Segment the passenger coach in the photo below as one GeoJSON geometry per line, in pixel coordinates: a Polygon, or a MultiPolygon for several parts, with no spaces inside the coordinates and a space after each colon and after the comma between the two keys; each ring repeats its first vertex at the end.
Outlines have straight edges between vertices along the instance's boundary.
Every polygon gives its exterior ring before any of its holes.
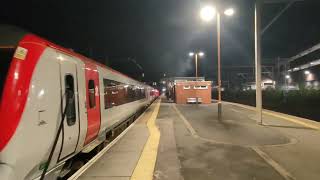
{"type": "Polygon", "coordinates": [[[75,155],[90,151],[104,142],[115,127],[131,118],[139,111],[153,101],[157,94],[153,88],[128,77],[114,70],[83,56],[56,45],[37,36],[10,26],[1,26],[0,31],[0,93],[1,97],[0,116],[0,180],[40,179],[41,174],[46,174],[46,179],[55,179],[72,167],[75,155]]]}

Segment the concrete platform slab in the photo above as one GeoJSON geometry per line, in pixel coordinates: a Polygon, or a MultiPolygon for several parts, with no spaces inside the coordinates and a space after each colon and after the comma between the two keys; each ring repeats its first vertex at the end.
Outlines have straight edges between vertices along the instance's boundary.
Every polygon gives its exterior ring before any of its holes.
{"type": "MultiPolygon", "coordinates": [[[[258,125],[254,111],[229,104],[223,104],[223,121],[217,121],[217,105],[175,105],[171,103],[161,103],[160,109],[156,119],[156,124],[160,131],[160,142],[158,148],[153,176],[153,180],[206,180],[210,179],[243,180],[305,180],[320,180],[320,165],[318,167],[320,147],[320,132],[307,126],[289,121],[282,120],[274,116],[264,115],[264,125],[258,125]]],[[[85,180],[98,179],[115,180],[134,179],[132,175],[142,158],[142,153],[147,149],[154,152],[154,148],[146,148],[146,142],[153,143],[149,141],[152,131],[157,131],[157,127],[153,126],[151,131],[146,125],[148,119],[143,119],[138,123],[102,158],[80,178],[85,180]]],[[[150,170],[148,160],[154,162],[147,150],[146,160],[138,167],[150,170]]],[[[156,115],[150,109],[144,117],[154,119],[156,115]]],[[[145,180],[141,175],[139,179],[145,180]]]]}
{"type": "MultiPolygon", "coordinates": [[[[209,143],[193,137],[188,130],[183,122],[179,117],[172,107],[172,104],[162,104],[159,115],[160,117],[164,110],[166,115],[162,116],[163,118],[159,119],[159,122],[173,119],[174,136],[176,141],[177,151],[181,166],[180,172],[182,177],[181,179],[190,180],[224,179],[238,180],[257,179],[269,180],[270,179],[284,179],[279,174],[251,149],[242,147],[209,143]]],[[[162,162],[159,158],[157,164],[165,163],[169,160],[162,162]]],[[[166,177],[161,177],[157,179],[166,179],[166,177]]],[[[161,167],[155,170],[161,170],[161,167]]]]}
{"type": "Polygon", "coordinates": [[[113,180],[126,180],[130,179],[139,160],[142,152],[147,141],[149,137],[149,131],[146,122],[153,110],[149,110],[145,112],[128,132],[113,146],[99,159],[89,168],[81,175],[80,180],[92,180],[96,179],[113,180]]]}
{"type": "Polygon", "coordinates": [[[285,144],[290,143],[290,138],[283,134],[279,132],[266,127],[258,125],[255,121],[247,117],[239,115],[228,108],[223,108],[223,120],[219,121],[216,114],[217,108],[215,103],[210,105],[178,105],[176,106],[186,118],[201,137],[212,139],[218,142],[224,143],[228,143],[238,145],[248,146],[267,145],[272,145],[285,144]]]}
{"type": "Polygon", "coordinates": [[[180,162],[178,158],[178,154],[176,145],[176,141],[174,133],[174,124],[173,126],[174,117],[170,116],[168,109],[167,109],[169,106],[166,107],[162,106],[157,118],[157,124],[160,130],[161,134],[160,143],[158,151],[157,161],[154,174],[154,180],[182,180],[183,178],[181,174],[181,166],[180,162]]]}

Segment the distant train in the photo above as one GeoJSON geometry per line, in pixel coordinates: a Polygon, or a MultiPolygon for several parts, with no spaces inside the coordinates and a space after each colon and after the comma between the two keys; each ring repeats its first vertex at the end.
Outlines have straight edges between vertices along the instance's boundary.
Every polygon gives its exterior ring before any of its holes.
{"type": "Polygon", "coordinates": [[[160,94],[157,90],[81,55],[56,45],[35,35],[23,31],[11,26],[0,26],[0,94],[1,98],[0,115],[0,180],[40,179],[41,174],[46,174],[46,179],[56,179],[74,156],[82,152],[88,152],[105,141],[108,135],[116,126],[132,117],[141,109],[151,103],[160,94]]]}

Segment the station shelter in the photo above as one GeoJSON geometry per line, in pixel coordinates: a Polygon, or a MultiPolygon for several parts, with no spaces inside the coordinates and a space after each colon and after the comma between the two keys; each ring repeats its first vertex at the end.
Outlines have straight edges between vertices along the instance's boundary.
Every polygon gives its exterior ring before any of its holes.
{"type": "Polygon", "coordinates": [[[175,87],[175,102],[178,104],[197,103],[202,104],[210,104],[211,102],[211,81],[187,81],[183,82],[176,82],[175,87]]]}
{"type": "Polygon", "coordinates": [[[170,78],[162,79],[163,83],[166,84],[166,88],[167,92],[166,94],[167,98],[173,100],[175,103],[180,104],[196,103],[203,104],[210,104],[211,102],[211,98],[212,82],[210,81],[206,81],[204,77],[172,77],[174,78],[170,78]]]}

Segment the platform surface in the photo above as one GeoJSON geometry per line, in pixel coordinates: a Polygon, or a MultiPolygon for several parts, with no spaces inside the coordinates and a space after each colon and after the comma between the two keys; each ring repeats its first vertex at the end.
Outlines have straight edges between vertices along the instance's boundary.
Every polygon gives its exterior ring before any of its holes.
{"type": "Polygon", "coordinates": [[[258,124],[256,114],[252,109],[228,103],[223,103],[223,117],[220,122],[217,117],[217,105],[214,103],[210,105],[179,105],[156,101],[136,123],[121,140],[117,143],[101,158],[79,178],[83,180],[93,179],[116,180],[128,179],[159,180],[219,180],[223,179],[228,180],[284,180],[300,179],[298,180],[320,180],[320,153],[320,130],[314,127],[320,124],[312,122],[310,126],[303,124],[308,122],[296,123],[297,119],[291,120],[286,117],[282,118],[281,114],[273,115],[263,115],[263,125],[258,124]],[[149,124],[152,118],[156,121],[154,125],[149,124]],[[156,138],[157,131],[160,131],[160,138],[156,138]]]}

